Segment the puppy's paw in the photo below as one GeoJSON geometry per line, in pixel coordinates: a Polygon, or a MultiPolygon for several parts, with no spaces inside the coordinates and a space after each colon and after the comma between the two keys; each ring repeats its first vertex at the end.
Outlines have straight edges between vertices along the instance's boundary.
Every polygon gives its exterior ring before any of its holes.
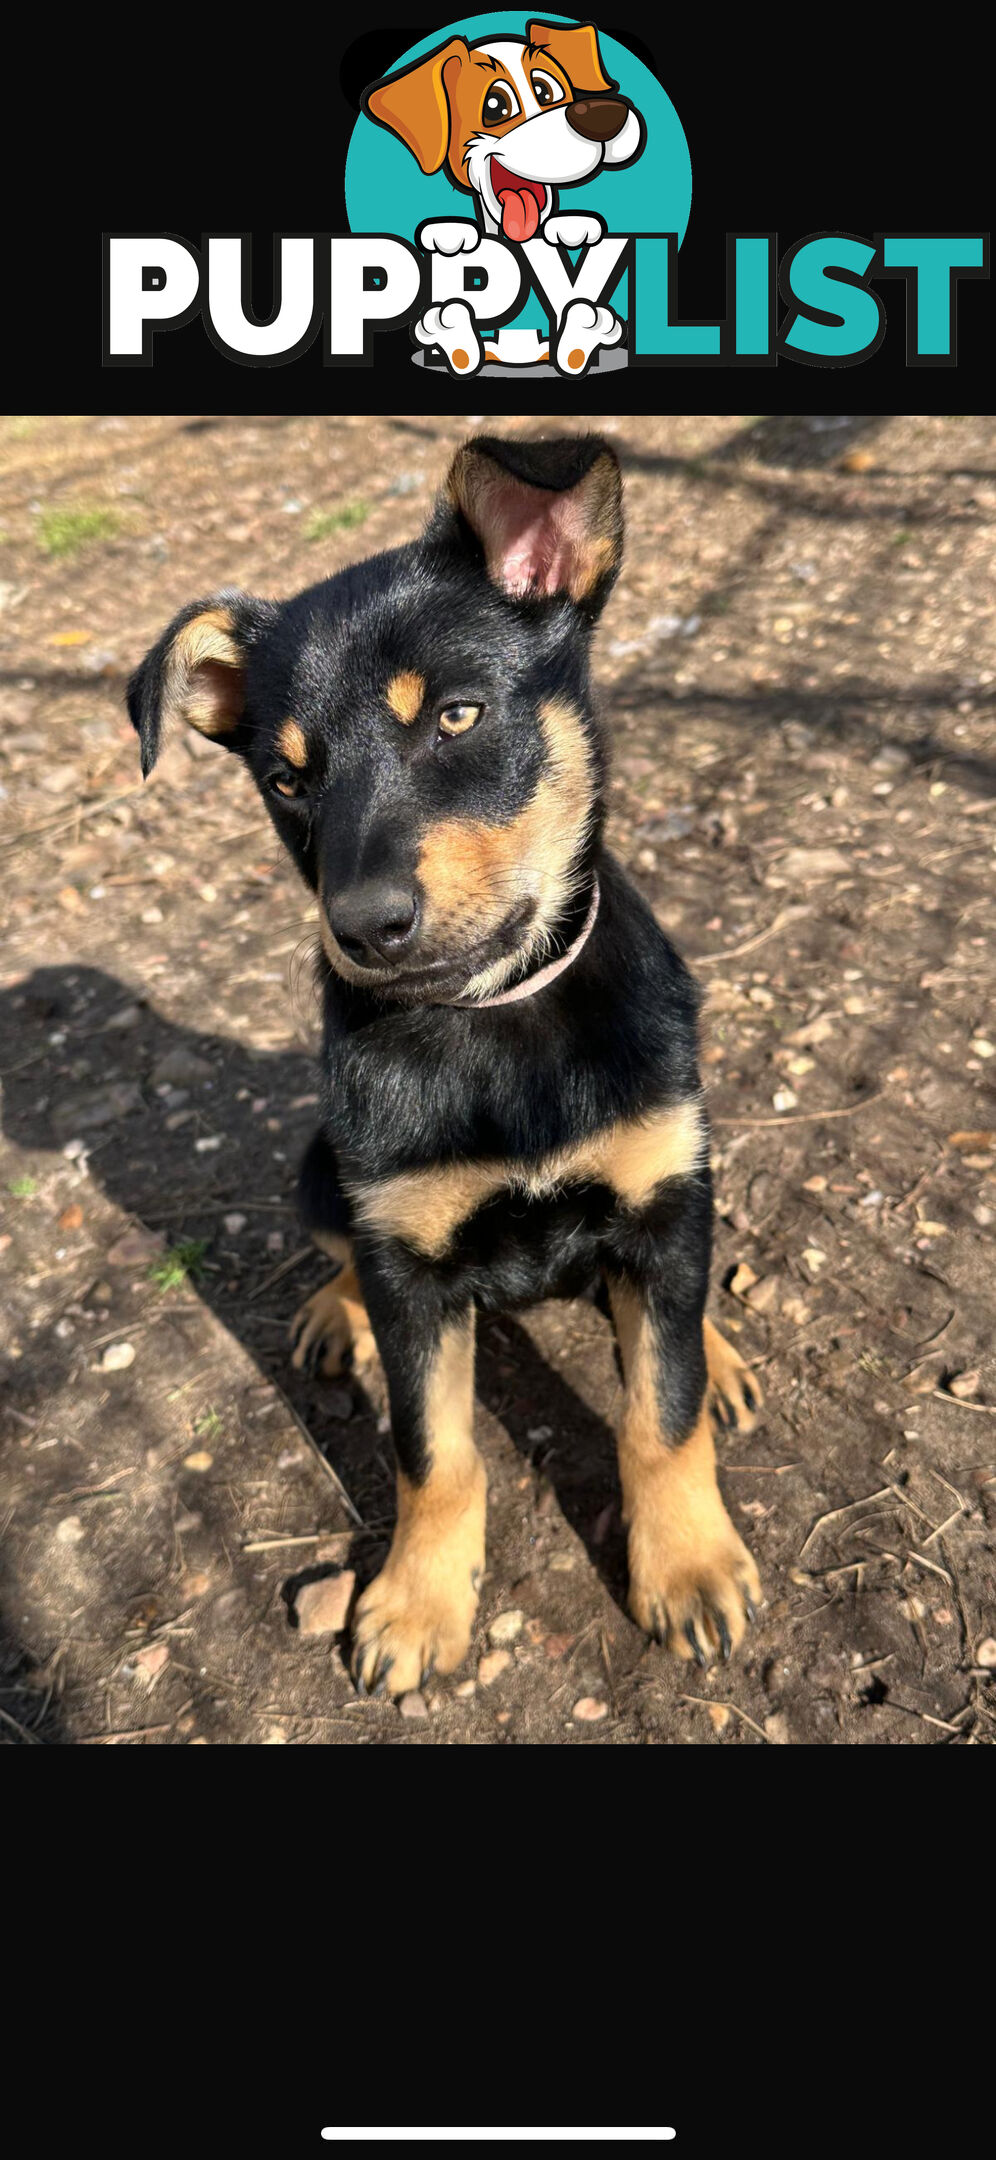
{"type": "Polygon", "coordinates": [[[374,1339],[369,1328],[357,1321],[338,1292],[335,1279],[320,1288],[298,1309],[291,1324],[292,1365],[310,1376],[337,1377],[349,1366],[358,1371],[371,1363],[376,1355],[374,1339]]]}
{"type": "Polygon", "coordinates": [[[764,1400],[760,1384],[737,1352],[707,1319],[704,1323],[704,1338],[708,1375],[707,1399],[710,1411],[720,1427],[744,1433],[752,1431],[764,1400]]]}
{"type": "Polygon", "coordinates": [[[421,1571],[407,1563],[405,1554],[392,1555],[358,1602],[354,1619],[351,1668],[358,1693],[398,1696],[420,1687],[433,1670],[445,1675],[459,1665],[469,1648],[477,1603],[480,1570],[455,1565],[450,1575],[442,1580],[437,1569],[421,1571]]]}
{"type": "Polygon", "coordinates": [[[431,306],[414,326],[414,336],[425,347],[437,346],[442,352],[450,371],[456,375],[466,377],[475,373],[481,364],[483,353],[472,314],[465,301],[451,300],[439,305],[431,306]]]}
{"type": "Polygon", "coordinates": [[[552,244],[560,244],[572,249],[596,243],[604,236],[606,228],[603,220],[593,213],[558,213],[549,217],[541,229],[543,238],[552,244]]]}
{"type": "Polygon", "coordinates": [[[630,1610],[638,1625],[684,1660],[694,1659],[704,1669],[718,1656],[725,1660],[739,1644],[763,1596],[754,1560],[720,1505],[713,1529],[693,1535],[690,1524],[675,1526],[673,1535],[659,1538],[655,1552],[631,1541],[630,1610]]]}
{"type": "Polygon", "coordinates": [[[555,357],[557,367],[561,372],[577,376],[583,374],[599,351],[617,344],[622,336],[622,323],[612,308],[584,300],[574,300],[567,306],[559,327],[555,357]]]}
{"type": "Polygon", "coordinates": [[[464,220],[430,220],[422,225],[417,236],[419,246],[424,250],[450,256],[463,252],[471,252],[476,248],[481,238],[480,230],[475,223],[464,220]]]}

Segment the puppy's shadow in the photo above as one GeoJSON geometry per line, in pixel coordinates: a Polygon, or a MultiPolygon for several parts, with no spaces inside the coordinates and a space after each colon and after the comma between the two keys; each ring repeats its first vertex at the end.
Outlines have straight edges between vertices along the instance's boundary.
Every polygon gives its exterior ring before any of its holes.
{"type": "MultiPolygon", "coordinates": [[[[49,966],[0,992],[0,1070],[4,1135],[24,1150],[62,1152],[70,1141],[84,1143],[90,1175],[118,1208],[177,1246],[189,1240],[207,1241],[196,1293],[290,1400],[351,1496],[366,1526],[349,1558],[363,1582],[380,1564],[395,1509],[390,1441],[378,1428],[378,1407],[351,1377],[342,1384],[311,1380],[291,1369],[285,1336],[295,1307],[328,1275],[328,1264],[316,1250],[282,1275],[281,1263],[308,1241],[294,1231],[296,1170],[316,1124],[316,1068],[305,1050],[260,1050],[207,1030],[176,1025],[113,975],[95,967],[49,966]],[[285,1233],[286,1252],[267,1248],[275,1230],[285,1233]],[[242,1231],[226,1231],[225,1216],[245,1216],[242,1231]]],[[[525,1328],[506,1318],[481,1326],[476,1393],[493,1410],[519,1450],[552,1486],[558,1506],[586,1545],[593,1564],[620,1603],[625,1586],[614,1448],[610,1430],[538,1352],[525,1328]],[[538,1423],[552,1428],[550,1444],[529,1440],[538,1423]]],[[[94,1278],[104,1270],[95,1256],[94,1278]]]]}

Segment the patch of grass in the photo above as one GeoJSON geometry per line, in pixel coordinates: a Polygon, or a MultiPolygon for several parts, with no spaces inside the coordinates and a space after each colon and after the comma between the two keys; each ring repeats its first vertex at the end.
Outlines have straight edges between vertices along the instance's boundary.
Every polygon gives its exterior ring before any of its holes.
{"type": "Polygon", "coordinates": [[[310,541],[319,541],[340,530],[347,530],[363,525],[370,513],[370,505],[362,500],[341,505],[338,509],[328,512],[316,511],[312,512],[305,527],[305,537],[310,541]]]}
{"type": "Polygon", "coordinates": [[[195,1240],[183,1242],[169,1249],[148,1270],[149,1279],[164,1292],[179,1287],[188,1279],[196,1283],[204,1273],[204,1259],[208,1240],[195,1240]]]}
{"type": "Polygon", "coordinates": [[[215,1438],[222,1428],[222,1420],[220,1414],[212,1407],[194,1422],[193,1432],[198,1436],[211,1439],[215,1438]]]}
{"type": "Polygon", "coordinates": [[[59,558],[73,555],[92,542],[111,538],[120,528],[120,515],[111,508],[75,509],[65,507],[42,512],[38,528],[38,546],[45,555],[59,558]]]}
{"type": "Polygon", "coordinates": [[[32,1197],[38,1190],[37,1180],[29,1174],[19,1176],[8,1183],[8,1192],[15,1197],[32,1197]]]}

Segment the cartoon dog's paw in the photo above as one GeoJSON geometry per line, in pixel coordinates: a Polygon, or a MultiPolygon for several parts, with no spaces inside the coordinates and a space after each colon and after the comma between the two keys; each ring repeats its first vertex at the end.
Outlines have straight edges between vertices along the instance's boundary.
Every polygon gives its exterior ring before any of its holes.
{"type": "Polygon", "coordinates": [[[477,247],[481,237],[480,230],[475,223],[464,220],[430,220],[422,225],[417,235],[419,247],[428,252],[434,252],[449,256],[472,251],[477,247]]]}
{"type": "Polygon", "coordinates": [[[542,228],[542,237],[552,244],[558,244],[574,249],[598,242],[604,235],[606,229],[604,221],[597,215],[589,213],[559,214],[549,216],[542,228]]]}
{"type": "Polygon", "coordinates": [[[755,1562],[720,1505],[708,1533],[689,1523],[670,1526],[653,1551],[630,1539],[630,1610],[640,1627],[683,1659],[693,1659],[705,1669],[717,1655],[726,1660],[743,1638],[748,1621],[754,1618],[763,1593],[755,1562]]]}
{"type": "Polygon", "coordinates": [[[376,1353],[372,1332],[354,1317],[359,1309],[354,1306],[352,1310],[339,1294],[335,1279],[318,1289],[298,1310],[291,1324],[292,1365],[313,1378],[316,1374],[334,1379],[349,1365],[358,1371],[372,1362],[376,1353]]]}
{"type": "Polygon", "coordinates": [[[567,306],[559,328],[556,352],[556,365],[561,372],[577,376],[583,374],[599,351],[617,344],[622,336],[622,323],[612,308],[584,300],[574,300],[567,306]]]}
{"type": "Polygon", "coordinates": [[[764,1399],[760,1384],[737,1352],[707,1319],[704,1323],[704,1341],[708,1374],[708,1400],[710,1411],[721,1427],[744,1433],[752,1431],[764,1399]]]}
{"type": "Polygon", "coordinates": [[[476,372],[482,361],[482,349],[471,312],[464,302],[454,299],[429,308],[414,326],[414,334],[419,343],[427,347],[439,346],[452,373],[467,377],[476,372]]]}

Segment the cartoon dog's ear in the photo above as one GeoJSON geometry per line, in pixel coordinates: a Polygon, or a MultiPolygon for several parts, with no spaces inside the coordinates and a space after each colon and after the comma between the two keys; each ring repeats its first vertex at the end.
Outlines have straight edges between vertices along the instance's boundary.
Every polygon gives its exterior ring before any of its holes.
{"type": "Polygon", "coordinates": [[[453,462],[446,485],[449,503],[480,544],[490,579],[513,598],[541,598],[565,593],[593,618],[601,609],[620,566],[623,530],[620,471],[615,454],[603,438],[593,435],[529,442],[479,436],[464,444],[453,462]]]}
{"type": "Polygon", "coordinates": [[[465,39],[457,36],[401,73],[383,79],[366,89],[361,102],[365,112],[375,122],[398,135],[417,160],[424,174],[438,172],[446,160],[451,137],[450,99],[469,51],[465,39]]]}
{"type": "Polygon", "coordinates": [[[531,44],[549,52],[564,70],[576,92],[600,92],[617,89],[618,84],[607,77],[603,69],[595,26],[590,23],[570,27],[533,21],[527,25],[527,38],[531,44]]]}
{"type": "Polygon", "coordinates": [[[127,689],[127,710],[140,739],[143,776],[147,777],[158,758],[164,728],[177,718],[232,748],[240,747],[240,731],[245,705],[246,651],[267,606],[240,592],[226,592],[210,600],[192,603],[182,610],[130,679],[127,689]]]}

